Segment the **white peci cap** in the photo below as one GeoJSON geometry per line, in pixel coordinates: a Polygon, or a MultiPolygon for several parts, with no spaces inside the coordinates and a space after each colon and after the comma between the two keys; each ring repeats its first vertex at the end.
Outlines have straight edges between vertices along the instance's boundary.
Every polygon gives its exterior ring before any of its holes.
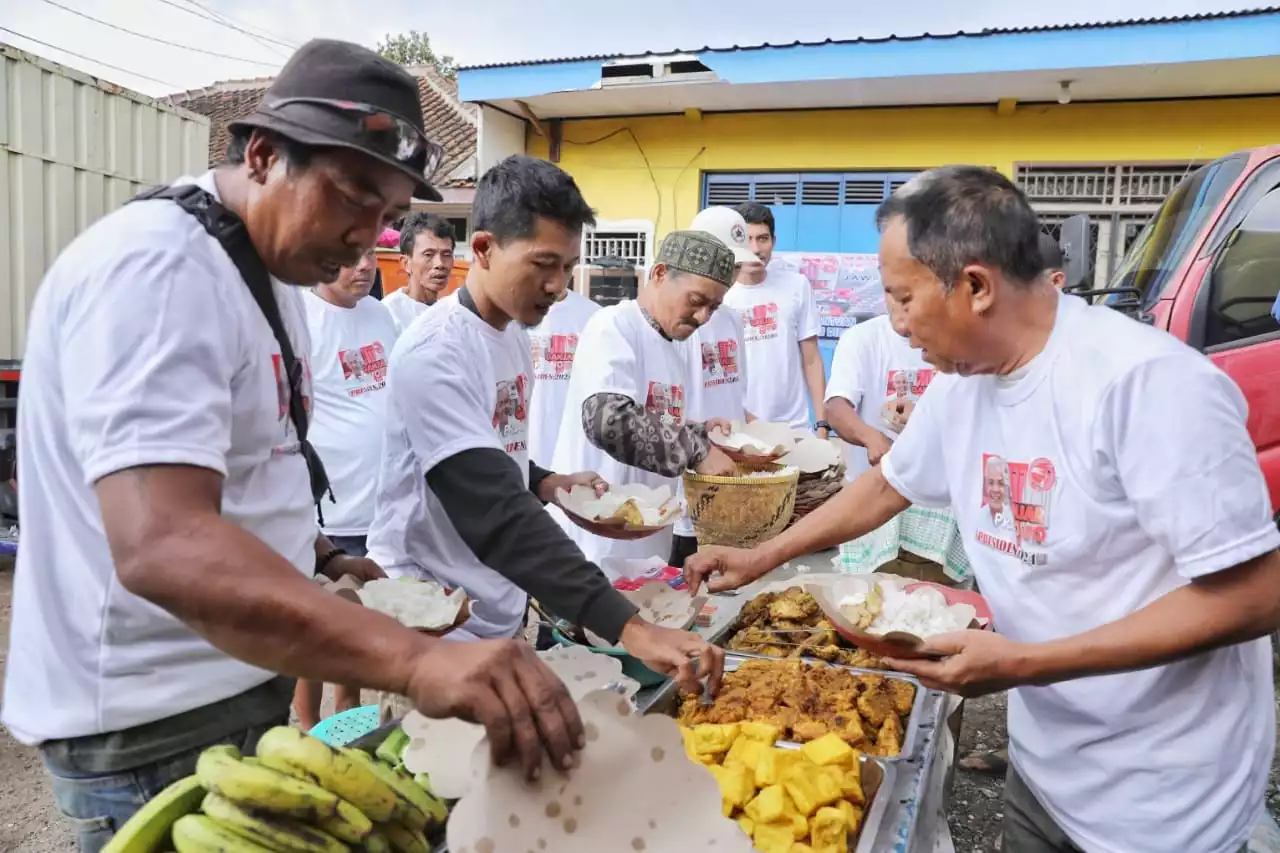
{"type": "Polygon", "coordinates": [[[736,263],[759,263],[759,258],[749,249],[747,223],[737,211],[731,208],[722,206],[713,206],[703,210],[694,217],[689,230],[696,230],[708,233],[722,242],[732,251],[736,263]]]}

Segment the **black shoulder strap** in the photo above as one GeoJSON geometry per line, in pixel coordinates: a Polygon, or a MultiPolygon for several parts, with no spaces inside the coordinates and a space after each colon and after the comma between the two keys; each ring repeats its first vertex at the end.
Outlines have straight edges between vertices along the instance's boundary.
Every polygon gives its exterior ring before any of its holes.
{"type": "Polygon", "coordinates": [[[321,497],[327,493],[330,500],[334,500],[322,463],[307,439],[309,420],[304,401],[302,368],[295,355],[291,340],[284,325],[269,273],[251,241],[243,221],[208,192],[195,184],[176,186],[158,186],[137,195],[129,202],[149,200],[171,200],[192,216],[217,240],[234,264],[262,312],[281,350],[281,361],[287,377],[289,393],[288,410],[310,472],[312,491],[318,507],[321,497]]]}

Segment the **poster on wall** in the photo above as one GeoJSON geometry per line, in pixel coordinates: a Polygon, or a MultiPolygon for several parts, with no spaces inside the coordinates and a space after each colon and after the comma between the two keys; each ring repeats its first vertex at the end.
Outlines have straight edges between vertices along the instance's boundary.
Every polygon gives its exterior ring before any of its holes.
{"type": "Polygon", "coordinates": [[[836,341],[845,329],[855,324],[858,319],[883,314],[886,310],[876,254],[840,253],[775,252],[771,263],[802,274],[809,280],[820,317],[822,339],[836,341]]]}

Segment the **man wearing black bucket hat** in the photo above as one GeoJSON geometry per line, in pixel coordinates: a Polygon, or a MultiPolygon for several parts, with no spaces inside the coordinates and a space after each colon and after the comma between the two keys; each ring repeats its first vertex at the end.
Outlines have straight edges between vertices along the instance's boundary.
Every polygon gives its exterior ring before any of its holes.
{"type": "Polygon", "coordinates": [[[294,677],[405,694],[426,715],[464,717],[485,724],[498,761],[516,758],[531,776],[546,755],[565,768],[584,739],[580,719],[563,686],[525,646],[508,640],[455,645],[431,639],[321,589],[313,575],[380,577],[373,562],[343,554],[318,532],[315,501],[329,492],[323,468],[306,439],[312,369],[300,288],[333,280],[373,245],[381,229],[407,209],[412,197],[440,198],[427,181],[440,150],[426,135],[415,82],[405,71],[368,50],[338,41],[312,41],[295,53],[253,114],[232,124],[227,166],[148,194],[99,221],[74,240],[49,270],[32,309],[24,372],[19,463],[42,487],[22,492],[23,541],[18,563],[3,722],[22,742],[40,747],[60,810],[76,825],[81,851],[98,851],[135,810],[169,783],[191,773],[202,748],[230,742],[249,752],[264,729],[287,721],[294,677]]]}

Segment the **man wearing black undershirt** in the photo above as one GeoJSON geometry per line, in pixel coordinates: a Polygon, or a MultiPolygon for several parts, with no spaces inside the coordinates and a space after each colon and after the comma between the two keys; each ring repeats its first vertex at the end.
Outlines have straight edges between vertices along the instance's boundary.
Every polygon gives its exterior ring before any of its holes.
{"type": "Polygon", "coordinates": [[[473,600],[472,618],[455,634],[459,639],[513,636],[521,628],[529,594],[560,616],[626,648],[632,654],[692,691],[703,677],[718,685],[724,654],[694,634],[657,627],[641,619],[633,606],[565,535],[543,508],[560,488],[580,484],[604,486],[594,473],[558,475],[530,463],[528,456],[528,416],[530,396],[536,392],[528,339],[522,327],[539,323],[563,291],[578,260],[582,229],[595,219],[572,178],[550,162],[517,155],[498,164],[480,179],[473,206],[472,264],[465,288],[442,302],[401,337],[392,353],[386,438],[374,524],[367,539],[370,555],[392,576],[412,576],[466,589],[473,600]]]}

